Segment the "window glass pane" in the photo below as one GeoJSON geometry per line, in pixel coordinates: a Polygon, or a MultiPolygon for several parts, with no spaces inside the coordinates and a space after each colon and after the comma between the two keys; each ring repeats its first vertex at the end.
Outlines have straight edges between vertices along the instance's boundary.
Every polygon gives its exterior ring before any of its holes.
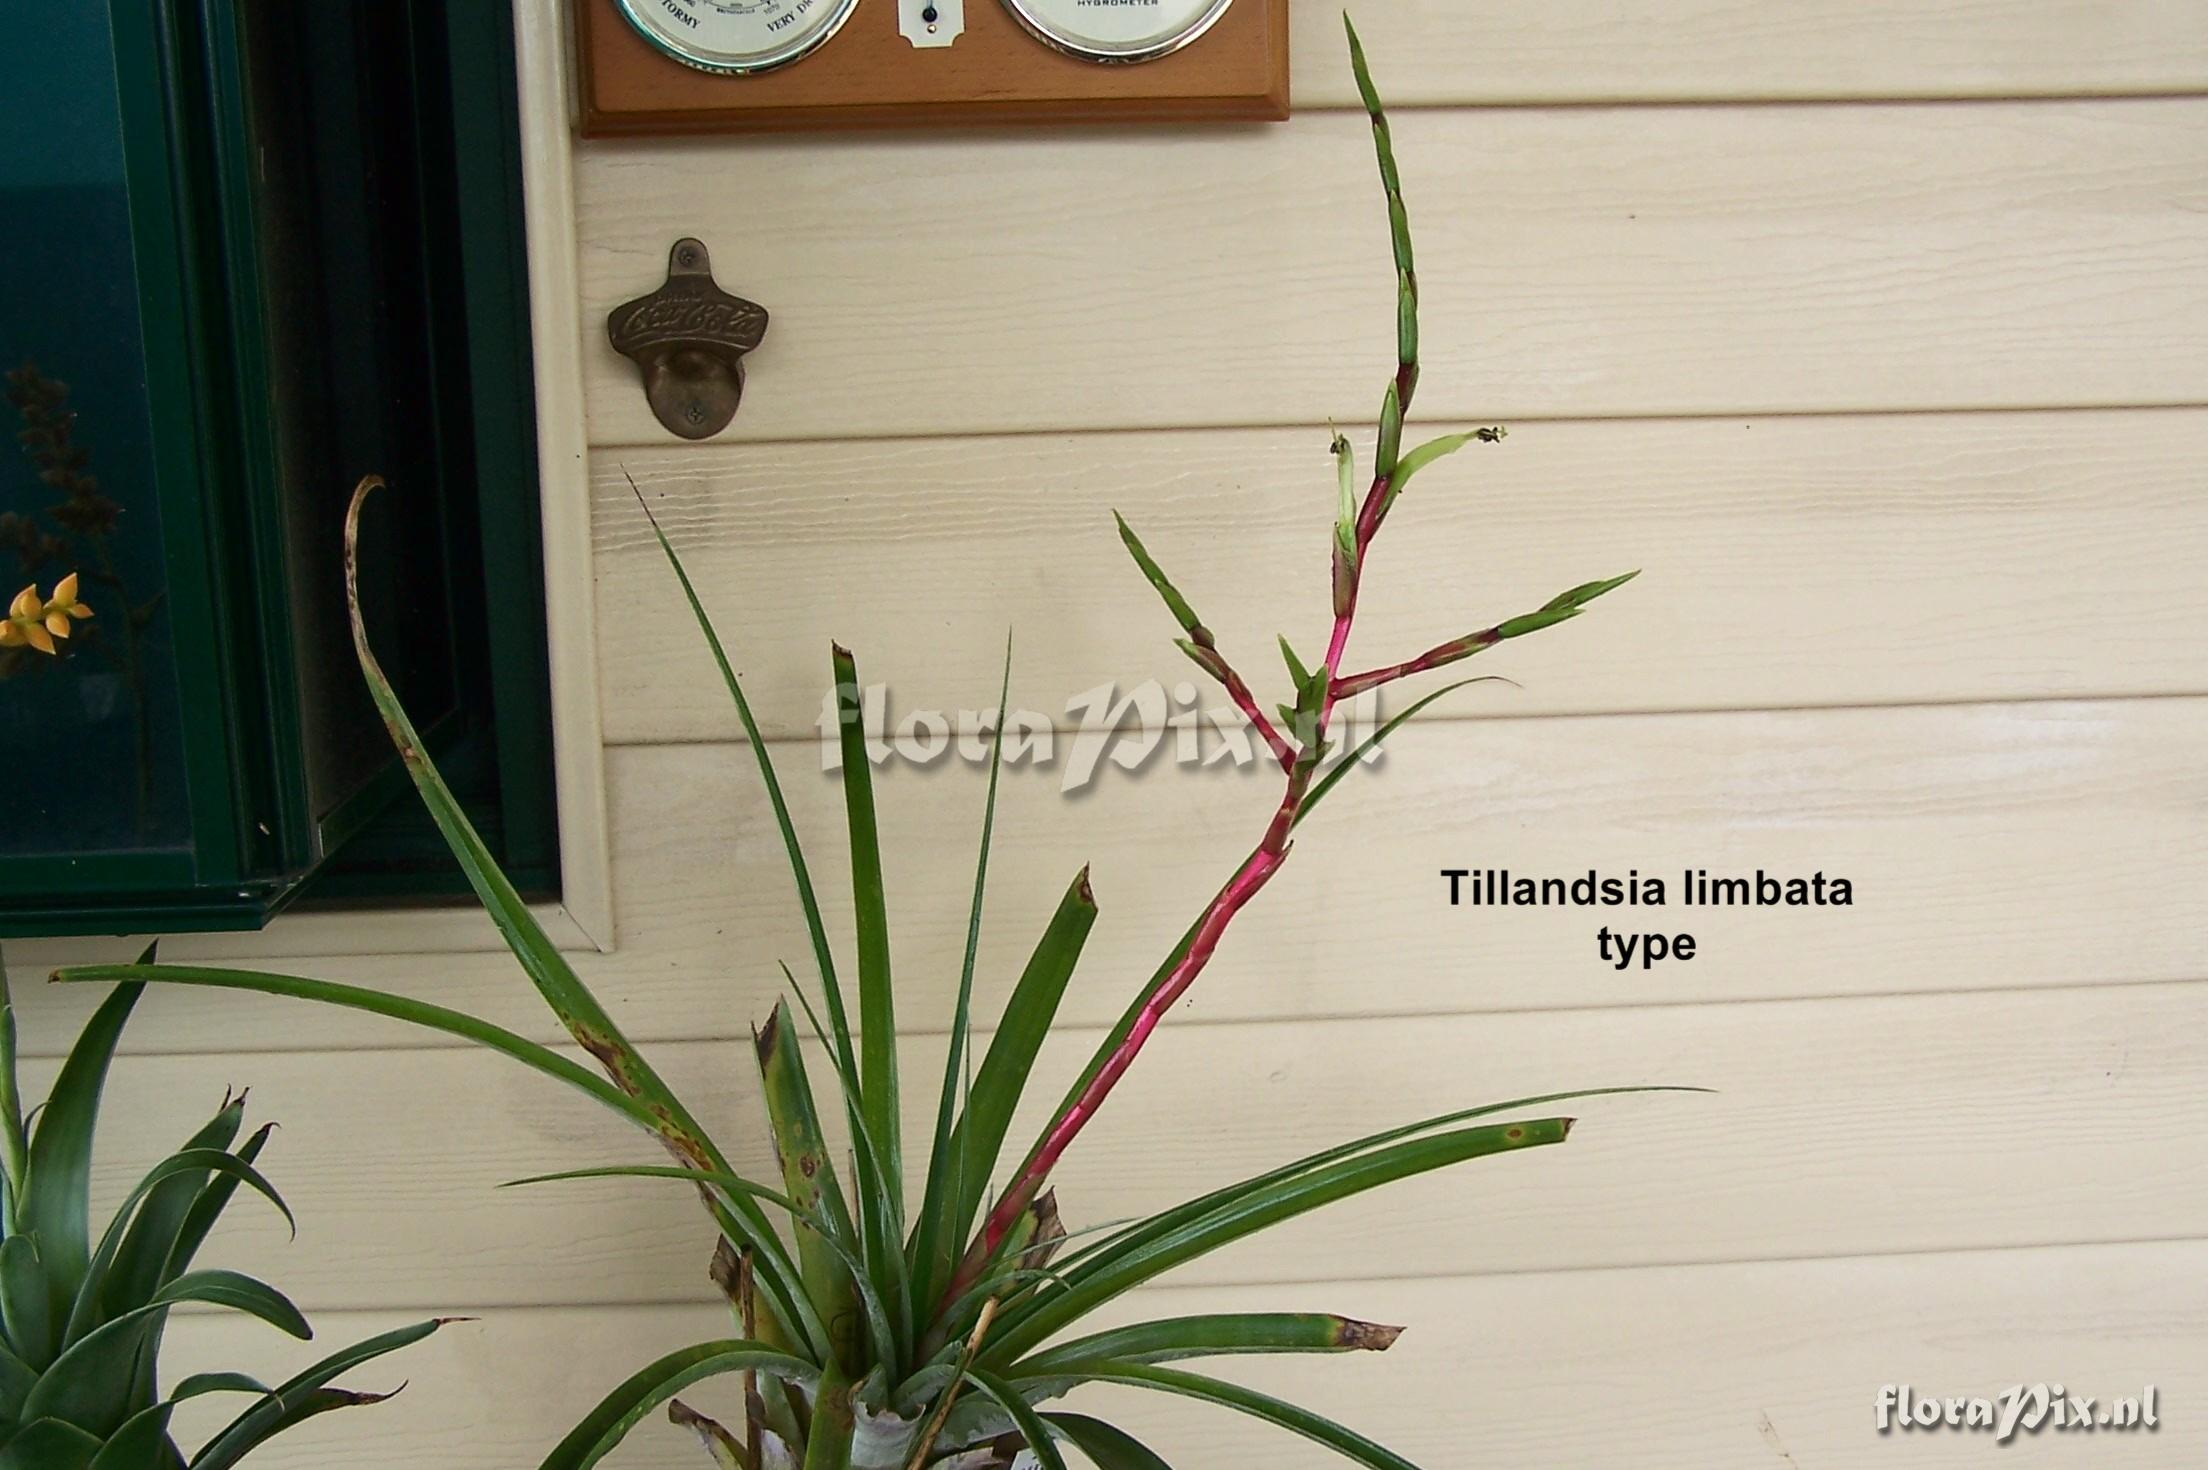
{"type": "Polygon", "coordinates": [[[17,4],[0,13],[0,360],[7,372],[7,442],[0,446],[0,593],[15,616],[0,640],[0,857],[149,852],[188,846],[190,830],[152,435],[113,49],[104,4],[17,4]],[[28,583],[43,604],[72,572],[83,616],[58,608],[36,619],[14,600],[28,583]]]}

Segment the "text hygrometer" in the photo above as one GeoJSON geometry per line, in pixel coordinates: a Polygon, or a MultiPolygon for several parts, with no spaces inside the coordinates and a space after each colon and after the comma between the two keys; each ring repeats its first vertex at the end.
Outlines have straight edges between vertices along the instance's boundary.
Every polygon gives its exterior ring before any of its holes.
{"type": "Polygon", "coordinates": [[[639,33],[665,54],[685,64],[706,71],[736,76],[766,71],[806,57],[836,33],[858,4],[858,0],[614,0],[616,6],[639,33]]]}
{"type": "Polygon", "coordinates": [[[1227,11],[1233,0],[1002,0],[1023,27],[1050,46],[1085,60],[1109,63],[1142,62],[1166,55],[1199,38],[1227,11]]]}

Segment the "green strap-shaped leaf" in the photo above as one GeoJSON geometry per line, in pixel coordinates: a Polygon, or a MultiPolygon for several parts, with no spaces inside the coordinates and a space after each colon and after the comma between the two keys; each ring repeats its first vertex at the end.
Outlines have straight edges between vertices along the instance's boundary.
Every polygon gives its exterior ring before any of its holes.
{"type": "MultiPolygon", "coordinates": [[[[605,1397],[542,1462],[541,1470],[587,1470],[612,1450],[639,1421],[691,1385],[710,1377],[752,1369],[801,1385],[811,1384],[817,1376],[811,1365],[754,1341],[732,1339],[699,1344],[667,1355],[635,1373],[605,1397]]],[[[220,1466],[193,1464],[192,1470],[225,1470],[220,1466]]]]}
{"type": "MultiPolygon", "coordinates": [[[[792,1215],[793,1221],[826,1240],[848,1264],[856,1264],[827,1231],[825,1221],[815,1211],[787,1195],[763,1187],[735,1175],[680,1166],[613,1165],[562,1171],[506,1181],[500,1188],[514,1188],[551,1183],[608,1178],[637,1178],[681,1180],[781,1207],[792,1215]]],[[[777,1298],[786,1301],[785,1316],[805,1333],[810,1341],[827,1344],[830,1334],[807,1296],[800,1273],[777,1235],[771,1234],[741,1242],[765,1277],[759,1284],[774,1289],[778,1284],[777,1298]]]]}
{"type": "Polygon", "coordinates": [[[21,1405],[25,1420],[63,1419],[106,1440],[144,1400],[120,1391],[132,1381],[155,1324],[169,1312],[171,1302],[152,1302],[101,1324],[52,1362],[21,1405]]]}
{"type": "MultiPolygon", "coordinates": [[[[195,1197],[176,1233],[160,1276],[160,1285],[166,1285],[189,1270],[199,1250],[227,1208],[239,1182],[234,1174],[218,1173],[209,1179],[195,1197]]],[[[276,1127],[272,1122],[259,1127],[236,1151],[235,1156],[242,1164],[253,1165],[276,1127]]]]}
{"type": "MultiPolygon", "coordinates": [[[[1308,1175],[1318,1169],[1362,1156],[1388,1145],[1480,1117],[1525,1110],[1573,1100],[1647,1092],[1703,1092],[1709,1089],[1668,1086],[1634,1086],[1573,1090],[1520,1097],[1477,1105],[1390,1128],[1308,1155],[1289,1164],[1211,1192],[1173,1208],[1113,1230],[1069,1258],[1055,1275],[1061,1280],[1074,1270],[1093,1271],[1147,1248],[1168,1235],[1260,1190],[1308,1175]]],[[[1000,1324],[1018,1320],[1033,1309],[1034,1303],[1022,1301],[1000,1315],[1000,1324]]],[[[999,1363],[1017,1361],[1018,1353],[993,1356],[999,1363]]],[[[991,1341],[1002,1347],[1002,1334],[991,1341]]]]}
{"type": "Polygon", "coordinates": [[[852,1457],[852,1442],[856,1419],[851,1380],[836,1362],[824,1365],[813,1400],[813,1415],[807,1433],[802,1470],[849,1470],[852,1457]]]}
{"type": "MultiPolygon", "coordinates": [[[[157,1291],[188,1272],[198,1252],[227,1208],[240,1181],[234,1173],[217,1172],[200,1188],[177,1231],[160,1274],[157,1291]]],[[[139,1370],[144,1392],[151,1392],[168,1318],[156,1315],[140,1354],[139,1370]]],[[[268,1123],[256,1130],[235,1152],[238,1162],[254,1165],[276,1125],[268,1123]]]]}
{"type": "MultiPolygon", "coordinates": [[[[100,1299],[103,1310],[112,1313],[144,1305],[165,1280],[165,1268],[195,1199],[213,1174],[213,1170],[185,1171],[162,1181],[146,1195],[110,1266],[100,1299]]],[[[243,1124],[244,1097],[229,1099],[216,1115],[184,1145],[184,1152],[205,1148],[228,1151],[243,1124]]]]}
{"type": "Polygon", "coordinates": [[[37,1238],[51,1309],[56,1323],[64,1322],[90,1260],[89,1211],[91,1153],[101,1094],[120,1035],[144,987],[124,983],[105,1000],[83,1030],[54,1083],[30,1141],[25,1192],[17,1203],[18,1229],[37,1238]]]}
{"type": "Polygon", "coordinates": [[[1101,1470],[1173,1470],[1162,1458],[1116,1426],[1088,1416],[1067,1412],[1043,1412],[1040,1417],[1071,1442],[1101,1470]]]}
{"type": "Polygon", "coordinates": [[[735,706],[765,787],[791,869],[816,961],[836,1045],[840,1070],[855,1078],[859,1073],[849,1020],[837,979],[830,945],[807,864],[768,748],[724,647],[683,564],[632,478],[630,487],[674,573],[735,706]]]}
{"type": "MultiPolygon", "coordinates": [[[[286,975],[202,967],[137,965],[74,967],[55,972],[55,981],[86,982],[122,979],[240,990],[313,1000],[396,1019],[478,1043],[581,1091],[666,1143],[670,1140],[666,1120],[652,1107],[556,1052],[514,1033],[450,1009],[357,987],[286,975]]],[[[190,1212],[168,1266],[171,1278],[185,1268],[227,1203],[235,1181],[219,1176],[202,1191],[190,1212]]],[[[753,1241],[774,1236],[766,1216],[747,1201],[733,1201],[718,1222],[732,1239],[753,1241]]],[[[770,1291],[769,1314],[762,1331],[776,1333],[789,1304],[780,1288],[770,1291]]],[[[249,1161],[267,1135],[265,1127],[239,1155],[249,1161]]],[[[710,1165],[728,1172],[716,1154],[710,1165]]]]}
{"type": "Polygon", "coordinates": [[[967,1378],[1009,1416],[1042,1470],[1066,1470],[1065,1463],[1057,1448],[1053,1434],[1042,1418],[1014,1388],[992,1374],[970,1367],[967,1371],[967,1378]]]}
{"type": "MultiPolygon", "coordinates": [[[[838,1073],[848,1087],[857,1087],[861,1072],[825,926],[804,854],[769,750],[723,644],[688,573],[632,477],[629,484],[671,568],[738,713],[777,824],[809,934],[831,1024],[838,1073]]],[[[855,1122],[854,1133],[860,1137],[860,1168],[875,1177],[888,1178],[883,1160],[865,1140],[873,1132],[866,1123],[862,1098],[848,1098],[855,1122]]],[[[761,1333],[775,1341],[783,1340],[771,1315],[762,1320],[761,1333]]],[[[690,1161],[728,1171],[726,1158],[690,1161]]],[[[870,1218],[868,1235],[880,1233],[870,1218]]],[[[766,1228],[761,1216],[755,1228],[766,1228]]]]}
{"type": "Polygon", "coordinates": [[[182,1181],[199,1187],[196,1181],[218,1174],[246,1184],[273,1204],[296,1234],[295,1217],[271,1184],[252,1167],[221,1148],[188,1148],[162,1161],[142,1179],[115,1214],[90,1263],[63,1336],[64,1347],[82,1338],[108,1314],[144,1304],[140,1301],[108,1307],[103,1314],[103,1290],[134,1208],[167,1183],[182,1181]]]}
{"type": "Polygon", "coordinates": [[[1627,1086],[1559,1091],[1480,1104],[1396,1126],[1311,1154],[1278,1168],[1229,1185],[1116,1230],[1077,1252],[1062,1265],[1064,1269],[1093,1265],[1140,1248],[1223,1205],[1246,1197],[1252,1193],[1403,1140],[1460,1124],[1475,1118],[1542,1107],[1562,1102],[1629,1094],[1660,1092],[1705,1092],[1709,1089],[1671,1086],[1627,1086]]]}
{"type": "Polygon", "coordinates": [[[961,1171],[956,1197],[957,1212],[945,1242],[958,1242],[973,1225],[1012,1119],[1098,913],[1086,867],[1073,879],[1021,974],[976,1075],[969,1104],[954,1135],[952,1149],[961,1171]]]}
{"type": "MultiPolygon", "coordinates": [[[[1015,1177],[1022,1177],[1040,1154],[1048,1140],[1053,1124],[1073,1107],[1130,1035],[1150,996],[1180,962],[1194,938],[1201,920],[1191,924],[1144,986],[1133,995],[1112,1029],[1102,1037],[1082,1071],[1074,1080],[1032,1144],[1015,1173],[1015,1177]]],[[[987,1276],[996,1262],[985,1262],[978,1275],[987,1276]]]]}
{"type": "MultiPolygon", "coordinates": [[[[872,1127],[863,1111],[859,1080],[838,1065],[835,1070],[852,1138],[852,1180],[858,1208],[858,1255],[843,1251],[872,1300],[886,1302],[897,1315],[901,1341],[907,1340],[909,1283],[905,1273],[905,1258],[898,1246],[899,1231],[888,1202],[891,1190],[872,1138],[872,1127]],[[862,1260],[876,1263],[884,1285],[877,1289],[871,1284],[876,1280],[862,1260]]],[[[785,980],[806,1014],[812,1032],[831,1061],[837,1061],[837,1051],[787,964],[782,965],[785,980]]]]}
{"type": "Polygon", "coordinates": [[[832,649],[832,669],[838,706],[844,792],[853,888],[860,1000],[860,1078],[857,1098],[858,1124],[854,1129],[854,1214],[858,1229],[859,1273],[876,1302],[893,1301],[900,1322],[909,1314],[909,1294],[902,1251],[905,1215],[901,1136],[902,1122],[890,949],[879,833],[863,721],[863,703],[854,657],[838,645],[832,649]]]}
{"type": "Polygon", "coordinates": [[[1246,1388],[1179,1370],[1109,1362],[1086,1365],[1078,1374],[1083,1381],[1116,1384],[1170,1393],[1225,1407],[1291,1431],[1371,1470],[1419,1470],[1414,1464],[1373,1441],[1333,1421],[1291,1403],[1246,1388]]]}
{"type": "MultiPolygon", "coordinates": [[[[1099,1041],[1090,1058],[1049,1117],[1054,1122],[1079,1100],[1094,1079],[1117,1052],[1133,1029],[1149,996],[1180,962],[1197,932],[1200,921],[1191,924],[1142,988],[1134,994],[1111,1030],[1099,1041]]],[[[1048,1137],[1050,1123],[1046,1122],[1016,1172],[1023,1172],[1040,1152],[1048,1137]]]]}
{"type": "Polygon", "coordinates": [[[60,984],[126,980],[244,991],[308,1000],[389,1018],[476,1043],[530,1067],[585,1094],[657,1136],[662,1122],[651,1107],[564,1055],[510,1031],[446,1007],[351,985],[276,973],[181,965],[86,965],[61,968],[51,977],[60,984]]]}
{"type": "Polygon", "coordinates": [[[151,1303],[107,1320],[61,1353],[24,1401],[26,1419],[54,1418],[68,1421],[103,1437],[119,1432],[131,1409],[131,1400],[115,1391],[117,1385],[130,1383],[150,1333],[175,1304],[194,1302],[243,1311],[303,1341],[313,1335],[304,1318],[289,1300],[267,1284],[233,1271],[210,1270],[188,1273],[165,1287],[151,1303]]]}
{"type": "Polygon", "coordinates": [[[1320,1207],[1389,1183],[1479,1157],[1562,1142],[1571,1127],[1568,1119],[1550,1118],[1526,1122],[1480,1126],[1403,1142],[1263,1186],[1248,1187],[1192,1219],[1121,1248],[1065,1267],[1070,1288],[1007,1314],[1010,1319],[991,1339],[983,1355],[992,1363],[1013,1361],[1098,1307],[1147,1280],[1234,1241],[1320,1207]]]}
{"type": "Polygon", "coordinates": [[[16,1232],[15,1203],[23,1190],[27,1168],[28,1151],[18,1079],[16,1025],[3,956],[0,956],[0,1197],[0,1237],[16,1232]]]}
{"type": "MultiPolygon", "coordinates": [[[[664,1142],[670,1142],[667,1122],[654,1108],[556,1052],[516,1034],[452,1009],[351,986],[293,976],[203,967],[135,965],[74,967],[55,972],[55,981],[86,982],[122,979],[240,990],[313,1000],[403,1021],[481,1044],[585,1093],[664,1142]]],[[[171,1277],[184,1269],[227,1203],[234,1180],[217,1177],[196,1199],[167,1269],[171,1277]]],[[[753,1241],[774,1235],[766,1216],[747,1201],[735,1201],[717,1222],[732,1239],[753,1241]]],[[[770,1292],[769,1312],[761,1330],[775,1336],[790,1305],[779,1288],[770,1292]]],[[[240,1155],[249,1161],[268,1132],[264,1128],[240,1155]]],[[[708,1166],[727,1169],[715,1153],[708,1166]]]]}
{"type": "Polygon", "coordinates": [[[31,1423],[18,1431],[0,1447],[0,1470],[85,1470],[101,1447],[101,1440],[81,1428],[55,1419],[47,1419],[31,1423]]]}
{"type": "Polygon", "coordinates": [[[186,1273],[156,1294],[155,1305],[171,1305],[194,1302],[232,1309],[247,1313],[302,1341],[312,1339],[312,1330],[304,1316],[284,1294],[264,1282],[238,1272],[221,1269],[204,1269],[186,1273]]]}
{"type": "Polygon", "coordinates": [[[53,1295],[41,1260],[39,1240],[31,1235],[17,1234],[0,1243],[0,1316],[5,1318],[7,1336],[17,1356],[35,1370],[48,1368],[59,1350],[62,1319],[56,1312],[53,1295]]]}
{"type": "Polygon", "coordinates": [[[231,1372],[209,1372],[186,1376],[169,1396],[171,1402],[180,1402],[207,1394],[222,1392],[267,1395],[274,1391],[249,1375],[231,1372]]]}
{"type": "Polygon", "coordinates": [[[0,1348],[0,1424],[20,1423],[24,1402],[38,1381],[38,1374],[10,1348],[0,1348]]]}
{"type": "Polygon", "coordinates": [[[500,1188],[517,1188],[551,1183],[613,1178],[645,1178],[679,1180],[706,1184],[783,1208],[803,1222],[818,1228],[821,1218],[788,1196],[734,1175],[670,1165],[614,1165],[580,1168],[519,1178],[501,1183],[500,1188]]]}
{"type": "Polygon", "coordinates": [[[1008,632],[995,723],[992,729],[988,785],[961,974],[922,1205],[911,1244],[912,1280],[911,1319],[926,1322],[948,1280],[953,1252],[966,1227],[959,1222],[963,1168],[953,1146],[954,1129],[970,1105],[971,1004],[1001,767],[1003,729],[1008,709],[1012,646],[1008,632]]]}
{"type": "Polygon", "coordinates": [[[879,835],[863,720],[863,703],[854,657],[849,650],[834,645],[832,659],[842,757],[840,774],[847,815],[857,946],[860,1011],[860,1074],[864,1109],[881,1165],[893,1191],[901,1195],[900,1102],[889,938],[879,835]]]}
{"type": "MultiPolygon", "coordinates": [[[[327,1387],[296,1390],[289,1394],[273,1394],[263,1402],[280,1410],[269,1422],[259,1441],[247,1451],[311,1419],[337,1410],[381,1404],[397,1396],[407,1386],[403,1383],[387,1392],[366,1392],[327,1387]]],[[[191,1470],[200,1462],[196,1459],[185,1470],[191,1470]]]]}
{"type": "Polygon", "coordinates": [[[313,1416],[339,1408],[381,1401],[389,1395],[347,1393],[326,1388],[332,1380],[354,1368],[425,1339],[452,1319],[432,1319],[397,1329],[357,1342],[323,1359],[277,1387],[272,1394],[252,1406],[208,1442],[191,1460],[189,1470],[226,1470],[271,1437],[313,1416]]]}
{"type": "Polygon", "coordinates": [[[1387,1349],[1402,1330],[1325,1313],[1249,1313],[1197,1315],[1133,1324],[1063,1343],[1023,1360],[1006,1372],[1013,1379],[1059,1376],[1067,1364],[1098,1360],[1153,1364],[1191,1358],[1253,1354],[1326,1353],[1387,1349]]]}
{"type": "Polygon", "coordinates": [[[355,651],[372,698],[426,807],[478,896],[524,970],[554,1013],[621,1089],[643,1102],[659,1116],[654,1130],[677,1156],[700,1167],[727,1170],[727,1161],[683,1103],[629,1041],[557,949],[494,859],[442,778],[369,645],[358,597],[357,546],[359,517],[366,497],[383,482],[372,476],[357,488],[347,515],[345,547],[348,601],[355,651]]]}
{"type": "Polygon", "coordinates": [[[171,1449],[166,1432],[175,1405],[170,1401],[160,1401],[132,1415],[106,1442],[89,1463],[89,1470],[153,1470],[164,1463],[164,1450],[171,1449]]]}
{"type": "Polygon", "coordinates": [[[806,1217],[826,1226],[801,1224],[796,1231],[798,1261],[805,1291],[830,1337],[821,1346],[829,1353],[848,1362],[858,1297],[845,1256],[858,1252],[855,1230],[822,1131],[787,1001],[778,1003],[766,1026],[755,1033],[755,1049],[767,1111],[785,1191],[806,1217]],[[839,1252],[830,1242],[830,1236],[845,1248],[839,1252]]]}

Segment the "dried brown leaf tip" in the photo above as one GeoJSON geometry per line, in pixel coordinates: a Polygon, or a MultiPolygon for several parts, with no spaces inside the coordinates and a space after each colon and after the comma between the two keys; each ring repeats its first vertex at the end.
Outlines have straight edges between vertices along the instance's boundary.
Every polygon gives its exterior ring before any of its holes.
{"type": "Polygon", "coordinates": [[[723,1293],[731,1303],[742,1304],[742,1265],[737,1249],[724,1237],[717,1238],[709,1267],[709,1278],[723,1293]]]}
{"type": "Polygon", "coordinates": [[[718,1464],[724,1467],[745,1467],[748,1462],[741,1443],[732,1433],[713,1419],[694,1410],[676,1398],[669,1403],[668,1417],[671,1422],[695,1433],[718,1464]]]}
{"type": "Polygon", "coordinates": [[[1339,1343],[1343,1348],[1353,1350],[1385,1351],[1393,1345],[1405,1329],[1401,1327],[1344,1319],[1339,1334],[1339,1343]]]}
{"type": "Polygon", "coordinates": [[[1068,1235],[1057,1205],[1055,1187],[1044,1191],[1029,1208],[1033,1241],[1022,1255],[1020,1263],[1024,1269],[1039,1270],[1047,1266],[1068,1235]]]}

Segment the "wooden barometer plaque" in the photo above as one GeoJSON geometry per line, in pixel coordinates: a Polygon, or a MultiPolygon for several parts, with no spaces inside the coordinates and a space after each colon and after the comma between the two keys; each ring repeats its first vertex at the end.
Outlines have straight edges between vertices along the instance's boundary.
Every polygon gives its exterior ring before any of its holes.
{"type": "Polygon", "coordinates": [[[581,127],[586,136],[961,125],[1166,121],[1272,121],[1288,115],[1288,0],[572,0],[580,65],[581,127]]]}

